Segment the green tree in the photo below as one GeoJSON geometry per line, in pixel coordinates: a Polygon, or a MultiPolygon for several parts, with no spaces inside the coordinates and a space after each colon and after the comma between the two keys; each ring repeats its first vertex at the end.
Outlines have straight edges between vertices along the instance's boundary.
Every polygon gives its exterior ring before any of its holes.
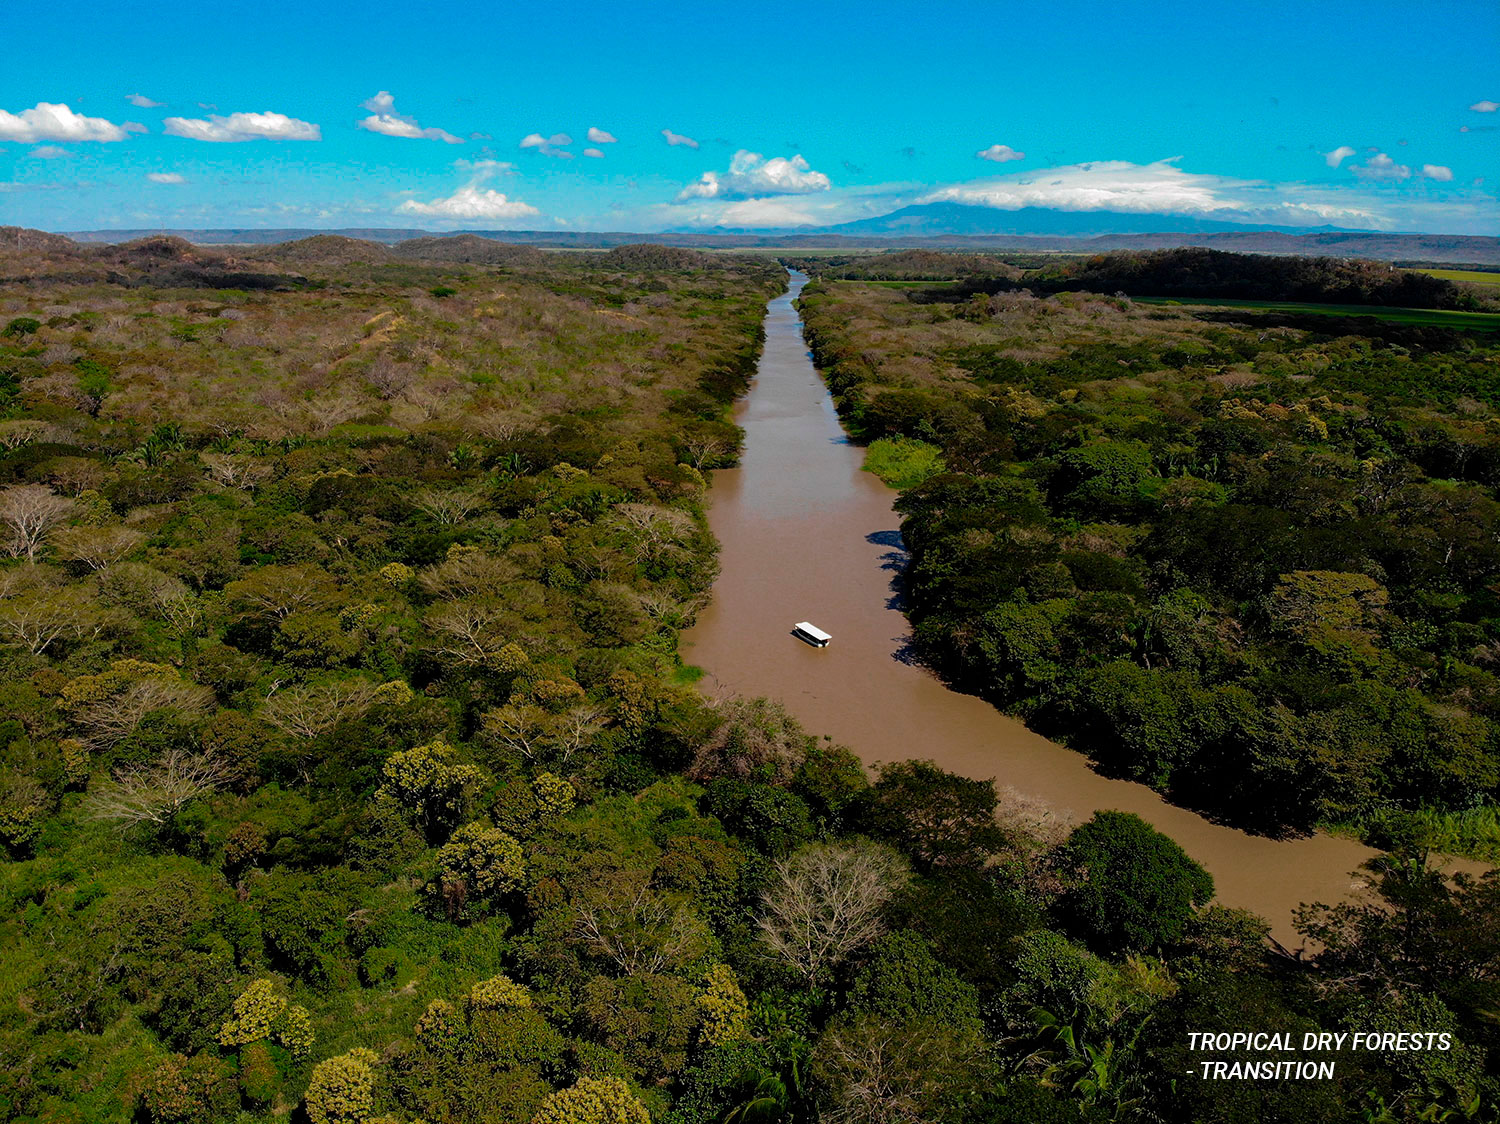
{"type": "Polygon", "coordinates": [[[1196,908],[1207,904],[1214,892],[1213,878],[1173,841],[1132,813],[1101,811],[1073,832],[1062,851],[1061,862],[1069,882],[1061,901],[1062,912],[1092,946],[1111,954],[1168,947],[1179,941],[1196,908]]]}

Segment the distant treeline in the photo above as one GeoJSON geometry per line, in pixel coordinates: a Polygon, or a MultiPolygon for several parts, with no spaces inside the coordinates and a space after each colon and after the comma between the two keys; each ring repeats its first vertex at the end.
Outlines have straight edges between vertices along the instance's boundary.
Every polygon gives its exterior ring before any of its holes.
{"type": "Polygon", "coordinates": [[[1454,309],[1468,307],[1458,286],[1447,280],[1370,261],[1236,254],[1198,248],[1185,248],[1146,253],[1116,252],[1058,264],[1026,275],[1026,286],[1038,291],[1053,292],[1074,289],[1139,296],[1216,298],[1454,309]]]}
{"type": "Polygon", "coordinates": [[[873,255],[783,259],[788,264],[822,279],[958,281],[956,285],[924,295],[923,299],[958,302],[972,295],[1024,290],[1040,294],[1079,290],[1127,296],[1301,302],[1442,309],[1478,308],[1478,297],[1450,280],[1373,261],[1231,253],[1200,248],[1183,248],[1157,251],[1119,251],[1086,256],[969,254],[911,250],[873,255]]]}

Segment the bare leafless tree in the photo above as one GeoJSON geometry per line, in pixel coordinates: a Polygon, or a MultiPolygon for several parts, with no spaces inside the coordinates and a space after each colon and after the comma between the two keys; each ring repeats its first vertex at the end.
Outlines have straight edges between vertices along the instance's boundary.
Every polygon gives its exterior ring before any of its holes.
{"type": "Polygon", "coordinates": [[[81,562],[93,570],[101,570],[125,558],[146,542],[147,536],[141,532],[125,526],[77,526],[60,528],[52,535],[58,558],[70,562],[81,562]]]}
{"type": "Polygon", "coordinates": [[[705,924],[686,902],[650,888],[650,871],[620,870],[603,873],[588,881],[576,900],[577,916],[574,933],[590,952],[612,963],[621,972],[628,975],[656,973],[675,967],[695,958],[708,946],[709,934],[705,924]]]}
{"type": "Polygon", "coordinates": [[[263,461],[245,455],[204,453],[199,456],[209,472],[211,478],[221,485],[249,492],[270,478],[274,471],[273,466],[263,461]]]}
{"type": "Polygon", "coordinates": [[[6,642],[25,649],[34,655],[39,655],[55,642],[62,639],[79,639],[97,631],[104,619],[94,608],[86,592],[78,587],[60,589],[36,589],[7,598],[0,605],[0,635],[6,642]]]}
{"type": "Polygon", "coordinates": [[[0,423],[0,446],[8,450],[18,449],[42,438],[50,428],[46,423],[36,419],[10,419],[0,423]]]}
{"type": "Polygon", "coordinates": [[[72,718],[87,745],[100,749],[112,747],[137,729],[142,719],[151,711],[169,708],[191,714],[205,713],[212,707],[213,691],[200,685],[162,675],[154,675],[136,681],[117,692],[79,707],[72,718]]]}
{"type": "Polygon", "coordinates": [[[433,650],[441,659],[467,667],[489,666],[509,639],[502,625],[508,615],[499,607],[480,601],[465,600],[439,605],[427,613],[424,621],[434,637],[433,650]]]}
{"type": "Polygon", "coordinates": [[[476,511],[482,509],[486,501],[483,493],[472,489],[441,490],[428,488],[418,491],[413,499],[414,506],[441,525],[449,526],[460,524],[476,511]]]}
{"type": "Polygon", "coordinates": [[[514,563],[505,558],[478,550],[466,550],[422,571],[419,579],[424,590],[434,596],[448,600],[470,597],[489,597],[497,595],[521,573],[514,563]]]}
{"type": "Polygon", "coordinates": [[[0,490],[0,520],[12,531],[8,551],[12,557],[24,554],[29,562],[34,562],[36,554],[50,531],[70,513],[74,503],[70,499],[55,494],[51,488],[40,484],[11,485],[0,490]]]}
{"type": "Polygon", "coordinates": [[[680,550],[681,544],[696,530],[691,516],[682,511],[657,505],[638,503],[624,503],[615,508],[616,519],[635,539],[635,559],[639,561],[658,559],[680,550]]]}
{"type": "Polygon", "coordinates": [[[189,753],[173,748],[150,764],[129,766],[116,770],[112,778],[96,785],[85,800],[88,813],[92,819],[118,822],[125,828],[144,823],[163,824],[190,802],[215,790],[228,779],[230,771],[225,763],[211,755],[189,753]]]}
{"type": "Polygon", "coordinates": [[[326,604],[334,593],[335,584],[331,576],[319,569],[302,566],[263,566],[244,579],[230,583],[225,590],[235,601],[276,621],[280,621],[295,612],[316,609],[326,604]]]}
{"type": "Polygon", "coordinates": [[[763,911],[759,923],[761,939],[798,971],[809,986],[816,986],[830,970],[885,932],[881,911],[910,876],[908,865],[893,849],[873,843],[813,844],[778,862],[770,885],[763,897],[763,911]]]}
{"type": "Polygon", "coordinates": [[[607,723],[607,712],[601,707],[588,703],[570,708],[555,721],[554,737],[558,752],[558,762],[566,765],[576,753],[590,745],[607,723]]]}
{"type": "Polygon", "coordinates": [[[347,718],[352,718],[364,713],[373,702],[374,687],[367,681],[358,677],[297,686],[272,694],[261,711],[262,717],[273,726],[297,737],[310,740],[347,718]]]}
{"type": "Polygon", "coordinates": [[[718,438],[704,437],[692,437],[684,441],[683,446],[693,467],[701,471],[709,462],[717,460],[730,450],[728,443],[718,438]]]}

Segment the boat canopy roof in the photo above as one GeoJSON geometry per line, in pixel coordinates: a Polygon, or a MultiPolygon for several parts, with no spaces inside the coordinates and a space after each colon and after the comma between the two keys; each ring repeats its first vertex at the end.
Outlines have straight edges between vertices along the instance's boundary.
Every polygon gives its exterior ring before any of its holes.
{"type": "Polygon", "coordinates": [[[796,630],[805,634],[817,640],[824,641],[832,640],[831,634],[827,633],[811,623],[805,621],[799,622],[794,626],[796,630]]]}

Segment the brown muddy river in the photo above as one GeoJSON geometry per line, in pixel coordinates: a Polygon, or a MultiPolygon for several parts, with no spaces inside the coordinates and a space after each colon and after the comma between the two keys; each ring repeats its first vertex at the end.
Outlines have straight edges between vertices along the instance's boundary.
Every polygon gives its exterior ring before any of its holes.
{"type": "Polygon", "coordinates": [[[1356,887],[1358,866],[1374,852],[1353,841],[1324,835],[1281,841],[1245,834],[1168,804],[1147,786],[1098,776],[1082,755],[1043,738],[979,699],[949,690],[926,671],[902,659],[908,628],[891,587],[903,558],[893,492],[862,468],[863,450],[849,444],[807,350],[792,302],[805,280],[799,273],[787,293],[768,304],[766,345],[755,380],[736,417],[747,433],[741,468],[714,473],[709,522],[722,545],[722,570],[711,605],[687,635],[686,659],[708,671],[703,688],[778,698],[812,732],[849,745],[869,764],[927,757],[950,771],[1007,785],[1082,819],[1103,808],[1134,812],[1177,841],[1214,876],[1220,903],[1252,910],[1271,921],[1276,938],[1290,947],[1300,943],[1290,918],[1299,902],[1342,900],[1356,887]],[[831,646],[817,650],[790,635],[792,624],[806,620],[833,634],[831,646]]]}

